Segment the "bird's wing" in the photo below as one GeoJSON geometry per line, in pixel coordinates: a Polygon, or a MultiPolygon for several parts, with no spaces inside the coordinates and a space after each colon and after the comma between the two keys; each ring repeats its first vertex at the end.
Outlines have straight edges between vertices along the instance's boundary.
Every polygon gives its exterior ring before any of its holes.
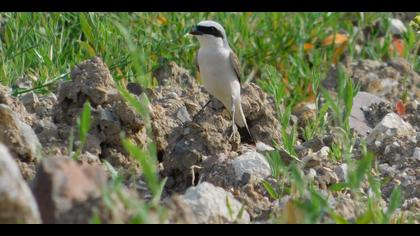
{"type": "Polygon", "coordinates": [[[199,73],[200,71],[200,70],[198,62],[198,52],[195,57],[194,62],[196,66],[196,68],[198,71],[199,73]]]}
{"type": "Polygon", "coordinates": [[[231,50],[229,57],[230,59],[231,64],[236,74],[239,81],[240,83],[241,81],[241,69],[240,65],[239,60],[236,54],[231,50]]]}

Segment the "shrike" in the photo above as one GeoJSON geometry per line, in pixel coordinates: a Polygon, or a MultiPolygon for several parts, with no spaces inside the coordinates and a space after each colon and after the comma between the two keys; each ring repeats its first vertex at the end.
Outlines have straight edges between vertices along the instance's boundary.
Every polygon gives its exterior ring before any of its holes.
{"type": "Polygon", "coordinates": [[[241,86],[240,82],[241,72],[239,62],[236,55],[229,46],[224,28],[218,23],[213,21],[202,21],[191,30],[190,34],[196,36],[200,44],[200,48],[195,58],[196,67],[200,74],[203,81],[204,88],[212,95],[222,102],[231,115],[232,119],[232,130],[231,139],[238,130],[236,126],[239,125],[241,135],[248,139],[253,140],[249,131],[246,119],[241,106],[241,86]]]}

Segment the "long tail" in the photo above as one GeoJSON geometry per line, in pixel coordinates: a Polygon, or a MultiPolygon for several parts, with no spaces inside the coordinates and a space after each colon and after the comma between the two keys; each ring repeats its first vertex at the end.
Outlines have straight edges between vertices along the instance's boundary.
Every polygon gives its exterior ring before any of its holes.
{"type": "Polygon", "coordinates": [[[255,143],[255,141],[249,130],[245,116],[243,112],[243,111],[240,100],[234,105],[236,106],[235,109],[236,110],[235,115],[235,122],[239,128],[240,129],[238,129],[241,136],[241,139],[246,142],[255,143]]]}

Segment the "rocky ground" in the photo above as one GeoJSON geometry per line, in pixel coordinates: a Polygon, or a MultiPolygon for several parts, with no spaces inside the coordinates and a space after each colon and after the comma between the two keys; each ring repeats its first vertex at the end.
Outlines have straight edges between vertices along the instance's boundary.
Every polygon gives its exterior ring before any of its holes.
{"type": "MultiPolygon", "coordinates": [[[[83,62],[73,68],[70,80],[61,82],[50,95],[41,95],[31,92],[15,98],[8,87],[0,86],[0,223],[88,223],[97,216],[104,223],[129,222],[135,213],[120,200],[120,196],[141,201],[150,201],[151,194],[143,178],[142,168],[124,149],[121,142],[121,132],[140,148],[147,143],[146,123],[121,96],[107,67],[99,57],[83,62]],[[85,147],[77,161],[69,158],[81,144],[78,138],[77,119],[80,115],[85,101],[89,101],[92,107],[91,126],[85,147]],[[112,172],[103,164],[105,160],[122,175],[124,185],[120,193],[103,191],[110,186],[112,172]]],[[[168,209],[168,216],[163,222],[180,223],[267,223],[277,214],[285,210],[290,196],[284,196],[280,199],[272,199],[262,184],[262,180],[272,183],[280,181],[271,177],[272,170],[264,156],[282,142],[273,100],[255,83],[244,84],[242,104],[252,135],[259,143],[241,143],[239,135],[229,140],[231,130],[229,114],[218,101],[209,96],[190,73],[173,62],[169,62],[153,72],[158,84],[157,89],[146,89],[134,83],[129,83],[125,86],[135,97],[145,93],[151,101],[150,107],[154,140],[156,144],[161,178],[168,177],[163,193],[162,202],[168,209]],[[208,107],[196,116],[198,112],[209,99],[213,99],[208,107]]],[[[413,215],[418,223],[420,208],[420,104],[420,77],[404,59],[397,58],[386,62],[363,60],[350,62],[333,67],[323,85],[333,91],[336,85],[338,66],[343,67],[350,78],[361,84],[361,91],[355,97],[350,124],[359,140],[366,140],[368,148],[376,154],[377,175],[386,180],[381,188],[384,208],[388,205],[391,192],[397,185],[402,187],[404,199],[400,212],[413,215]],[[410,98],[404,114],[395,110],[395,104],[403,96],[410,98]]],[[[338,140],[332,128],[324,135],[310,140],[298,140],[298,158],[303,162],[298,166],[308,178],[313,179],[316,186],[327,197],[329,206],[346,219],[351,220],[360,215],[363,209],[350,193],[328,191],[331,185],[347,181],[348,167],[343,161],[331,159],[329,153],[334,143],[338,140]]],[[[356,146],[353,155],[355,159],[361,156],[356,146]]],[[[294,119],[303,119],[298,113],[294,119]]],[[[160,221],[151,213],[151,218],[160,221]]]]}

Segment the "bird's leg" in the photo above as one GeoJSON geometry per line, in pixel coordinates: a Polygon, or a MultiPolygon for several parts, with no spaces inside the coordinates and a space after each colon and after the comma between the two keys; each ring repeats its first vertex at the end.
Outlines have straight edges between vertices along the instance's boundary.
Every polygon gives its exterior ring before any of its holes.
{"type": "Polygon", "coordinates": [[[200,109],[200,111],[195,114],[192,120],[192,122],[196,122],[195,121],[199,114],[201,114],[202,111],[208,106],[211,101],[211,97],[208,102],[200,109]]]}
{"type": "Polygon", "coordinates": [[[231,132],[230,139],[232,140],[234,137],[237,131],[237,128],[235,122],[235,110],[236,98],[235,100],[232,96],[232,106],[231,110],[232,122],[232,134],[231,132]]]}

